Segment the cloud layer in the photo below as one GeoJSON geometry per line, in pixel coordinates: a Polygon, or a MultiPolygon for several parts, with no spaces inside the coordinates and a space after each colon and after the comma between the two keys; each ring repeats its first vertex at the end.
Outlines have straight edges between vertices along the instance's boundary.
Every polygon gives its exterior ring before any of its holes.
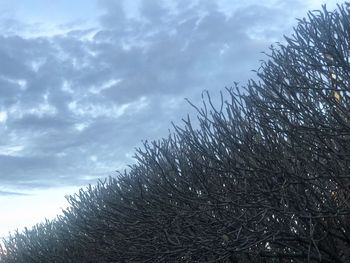
{"type": "MultiPolygon", "coordinates": [[[[177,1],[167,2],[148,0],[132,6],[121,1],[99,1],[101,16],[97,26],[81,28],[78,24],[65,25],[54,35],[27,33],[35,31],[35,25],[26,25],[22,22],[2,19],[0,45],[0,185],[9,188],[26,188],[62,185],[83,185],[110,174],[115,170],[124,168],[131,160],[134,149],[144,139],[157,139],[167,135],[171,120],[179,124],[186,113],[193,110],[185,101],[185,97],[198,104],[202,90],[209,90],[214,96],[225,87],[232,86],[235,80],[244,84],[252,75],[251,70],[259,68],[260,51],[266,51],[269,45],[291,31],[291,26],[304,6],[296,1],[272,1],[264,3],[248,2],[244,4],[229,6],[223,1],[216,3],[205,1],[177,1]]],[[[7,195],[12,193],[0,192],[7,195]]]]}

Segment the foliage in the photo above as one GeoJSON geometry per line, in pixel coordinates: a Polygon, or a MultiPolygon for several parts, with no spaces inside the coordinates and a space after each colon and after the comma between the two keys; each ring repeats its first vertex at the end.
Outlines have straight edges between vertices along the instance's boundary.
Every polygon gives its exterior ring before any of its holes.
{"type": "Polygon", "coordinates": [[[227,90],[228,97],[219,108],[214,107],[209,95],[204,98],[203,106],[197,109],[200,128],[195,129],[189,119],[184,120],[183,126],[174,126],[174,133],[159,141],[144,144],[144,148],[137,151],[137,164],[130,167],[129,171],[80,192],[68,199],[72,206],[54,221],[48,221],[22,233],[16,233],[6,240],[1,255],[1,262],[213,262],[350,262],[350,210],[349,206],[350,162],[350,99],[349,95],[350,75],[350,11],[345,3],[332,13],[326,10],[310,12],[307,19],[300,20],[293,36],[286,39],[287,44],[272,48],[267,62],[263,64],[257,73],[259,81],[250,80],[245,88],[235,87],[227,90]]]}

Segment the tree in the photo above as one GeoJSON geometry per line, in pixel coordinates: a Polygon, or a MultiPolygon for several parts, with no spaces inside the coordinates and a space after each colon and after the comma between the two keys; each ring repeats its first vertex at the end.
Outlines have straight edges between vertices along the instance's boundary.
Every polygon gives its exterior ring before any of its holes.
{"type": "Polygon", "coordinates": [[[300,20],[293,36],[286,38],[287,44],[271,48],[268,61],[257,71],[258,81],[250,80],[246,87],[234,87],[227,90],[227,100],[223,100],[219,108],[214,107],[207,92],[201,108],[194,106],[198,112],[199,129],[195,129],[189,119],[184,120],[183,126],[174,126],[174,132],[167,138],[146,144],[136,152],[137,163],[128,171],[68,198],[72,206],[54,221],[48,221],[22,233],[16,233],[6,240],[1,257],[1,262],[240,262],[350,262],[350,207],[349,196],[350,174],[350,107],[349,101],[350,75],[350,11],[346,3],[331,13],[324,6],[322,11],[309,12],[307,19],[300,20]]]}

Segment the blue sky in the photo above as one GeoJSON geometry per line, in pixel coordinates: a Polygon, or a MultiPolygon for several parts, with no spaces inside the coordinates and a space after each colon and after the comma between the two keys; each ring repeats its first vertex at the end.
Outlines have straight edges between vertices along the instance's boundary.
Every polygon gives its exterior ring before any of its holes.
{"type": "MultiPolygon", "coordinates": [[[[251,70],[257,69],[264,56],[260,52],[267,51],[270,44],[283,40],[282,36],[291,34],[296,18],[305,16],[308,9],[320,8],[322,1],[275,0],[263,1],[216,1],[146,0],[122,1],[104,0],[46,1],[42,0],[12,1],[1,0],[0,5],[0,204],[0,236],[4,236],[10,231],[53,217],[67,206],[64,196],[75,192],[80,188],[125,168],[133,162],[134,147],[141,147],[141,140],[159,139],[168,135],[172,121],[181,125],[181,119],[188,113],[194,117],[194,110],[183,98],[188,98],[196,104],[200,104],[202,90],[208,90],[214,98],[226,87],[230,87],[236,81],[244,85],[253,74],[251,70]]],[[[331,10],[335,8],[335,1],[326,1],[331,10]]]]}

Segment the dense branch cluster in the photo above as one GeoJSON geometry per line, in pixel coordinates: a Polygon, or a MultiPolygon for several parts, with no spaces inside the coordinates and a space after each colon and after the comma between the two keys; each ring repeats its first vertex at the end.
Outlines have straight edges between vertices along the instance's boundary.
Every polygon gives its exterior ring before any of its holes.
{"type": "Polygon", "coordinates": [[[144,148],[137,151],[137,164],[130,167],[128,171],[68,198],[72,206],[54,221],[48,221],[22,233],[16,233],[5,241],[0,262],[66,262],[284,262],[350,262],[350,91],[350,10],[344,5],[333,12],[325,10],[309,13],[307,19],[300,20],[293,36],[287,39],[287,44],[272,48],[267,62],[263,64],[257,73],[259,81],[250,80],[246,88],[236,87],[227,90],[227,100],[222,99],[222,106],[214,107],[209,95],[204,98],[203,107],[197,107],[199,128],[194,128],[190,120],[184,120],[183,126],[174,126],[175,131],[168,138],[155,142],[144,144],[144,148]]]}

